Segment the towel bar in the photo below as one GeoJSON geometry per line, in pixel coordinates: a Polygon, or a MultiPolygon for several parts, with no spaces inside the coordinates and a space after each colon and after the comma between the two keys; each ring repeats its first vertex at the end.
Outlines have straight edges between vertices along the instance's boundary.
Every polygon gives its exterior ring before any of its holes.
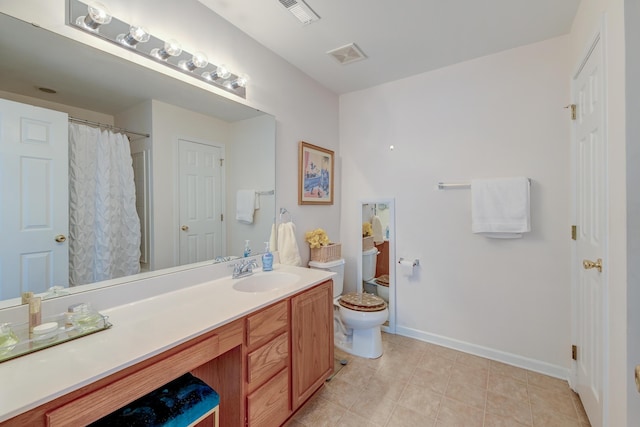
{"type": "MultiPolygon", "coordinates": [[[[471,183],[448,183],[438,182],[437,186],[439,191],[440,190],[453,189],[459,188],[457,189],[466,189],[471,187],[471,183]]],[[[531,185],[531,180],[532,179],[528,178],[529,185],[531,185]]]]}

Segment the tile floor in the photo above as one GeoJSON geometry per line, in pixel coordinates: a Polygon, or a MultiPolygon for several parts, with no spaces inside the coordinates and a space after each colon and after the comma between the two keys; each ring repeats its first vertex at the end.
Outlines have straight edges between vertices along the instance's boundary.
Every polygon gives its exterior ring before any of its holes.
{"type": "Polygon", "coordinates": [[[589,423],[580,401],[565,381],[461,352],[405,337],[383,333],[384,355],[376,360],[359,358],[337,351],[337,357],[347,359],[348,363],[292,418],[287,427],[314,426],[330,426],[349,427],[354,426],[427,427],[496,427],[500,426],[587,427],[589,423]]]}

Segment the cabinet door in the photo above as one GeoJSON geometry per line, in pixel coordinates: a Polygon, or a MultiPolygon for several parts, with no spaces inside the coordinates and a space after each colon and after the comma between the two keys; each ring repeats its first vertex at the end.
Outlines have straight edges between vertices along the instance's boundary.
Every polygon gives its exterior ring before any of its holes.
{"type": "Polygon", "coordinates": [[[307,400],[324,382],[333,371],[334,350],[333,343],[333,321],[332,282],[329,281],[292,298],[291,303],[292,389],[292,406],[294,410],[307,400]]]}

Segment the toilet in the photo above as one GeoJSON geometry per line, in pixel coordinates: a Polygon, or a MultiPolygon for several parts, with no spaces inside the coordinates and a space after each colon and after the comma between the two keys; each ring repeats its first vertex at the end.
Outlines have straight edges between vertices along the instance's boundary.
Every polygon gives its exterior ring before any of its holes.
{"type": "Polygon", "coordinates": [[[366,285],[365,289],[369,292],[373,292],[384,300],[388,305],[389,301],[389,275],[380,275],[382,276],[366,281],[365,280],[366,285]]]}
{"type": "Polygon", "coordinates": [[[387,303],[389,302],[389,275],[384,275],[378,278],[375,277],[377,261],[377,255],[380,253],[376,247],[369,249],[362,252],[363,280],[365,288],[375,290],[376,294],[380,297],[387,303]]]}
{"type": "Polygon", "coordinates": [[[342,295],[344,280],[344,258],[333,261],[326,262],[310,261],[308,267],[338,273],[333,279],[334,315],[334,342],[336,347],[343,351],[356,356],[375,359],[381,356],[383,351],[382,346],[381,325],[387,321],[389,313],[386,302],[375,295],[356,292],[342,295]]]}

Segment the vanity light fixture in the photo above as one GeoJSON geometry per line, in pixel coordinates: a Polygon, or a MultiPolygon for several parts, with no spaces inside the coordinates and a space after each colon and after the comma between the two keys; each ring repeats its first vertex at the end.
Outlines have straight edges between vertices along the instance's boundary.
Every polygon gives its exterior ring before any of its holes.
{"type": "Polygon", "coordinates": [[[116,38],[117,41],[129,47],[135,48],[138,43],[144,43],[150,40],[150,34],[146,28],[142,26],[131,26],[129,32],[125,34],[119,34],[116,38]]]}
{"type": "Polygon", "coordinates": [[[99,31],[99,26],[111,23],[112,17],[108,9],[101,3],[97,2],[93,2],[87,6],[88,13],[84,16],[79,16],[76,20],[76,25],[80,26],[90,31],[99,31]]]}
{"type": "Polygon", "coordinates": [[[173,39],[168,39],[164,44],[163,48],[155,48],[151,50],[150,54],[156,58],[164,61],[173,56],[179,56],[182,52],[182,48],[181,44],[177,41],[173,39]]]}
{"type": "Polygon", "coordinates": [[[129,24],[113,16],[106,6],[93,0],[66,0],[68,7],[67,25],[80,30],[150,59],[156,63],[161,64],[181,73],[187,74],[203,82],[246,99],[246,85],[248,81],[248,76],[241,74],[233,74],[225,64],[212,64],[208,62],[207,56],[202,52],[191,53],[184,50],[179,42],[173,39],[164,40],[154,36],[143,26],[129,24]]]}
{"type": "Polygon", "coordinates": [[[201,76],[208,80],[218,80],[223,79],[221,80],[227,79],[231,76],[231,72],[229,70],[226,65],[222,64],[217,66],[216,70],[209,72],[203,72],[201,76]]]}
{"type": "Polygon", "coordinates": [[[206,67],[208,63],[208,59],[204,53],[200,52],[196,52],[190,60],[181,60],[178,65],[183,69],[191,72],[198,68],[202,68],[206,67]]]}

